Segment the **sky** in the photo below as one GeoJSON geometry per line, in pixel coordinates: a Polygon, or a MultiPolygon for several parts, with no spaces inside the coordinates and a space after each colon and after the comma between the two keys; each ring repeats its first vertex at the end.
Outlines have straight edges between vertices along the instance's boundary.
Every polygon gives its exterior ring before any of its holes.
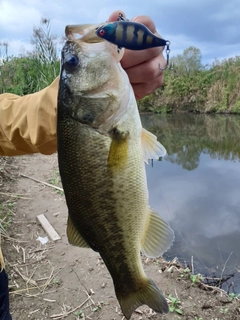
{"type": "Polygon", "coordinates": [[[201,52],[203,65],[210,64],[217,59],[221,61],[232,57],[240,56],[240,9],[239,0],[149,0],[145,1],[127,0],[118,0],[114,6],[114,0],[84,0],[69,0],[65,1],[59,0],[0,0],[0,43],[7,42],[9,55],[16,55],[25,53],[31,49],[30,41],[34,27],[39,27],[41,18],[45,17],[51,19],[51,27],[52,33],[60,38],[64,35],[65,26],[71,24],[100,23],[106,20],[112,12],[119,9],[124,11],[128,19],[140,15],[146,15],[151,17],[155,24],[158,31],[164,39],[170,40],[171,44],[171,56],[182,54],[184,50],[191,46],[198,48],[201,52]]]}

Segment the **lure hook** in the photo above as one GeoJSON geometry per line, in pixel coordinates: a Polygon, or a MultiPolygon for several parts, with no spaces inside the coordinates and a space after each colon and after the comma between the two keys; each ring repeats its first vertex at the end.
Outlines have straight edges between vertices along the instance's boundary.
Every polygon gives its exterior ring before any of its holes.
{"type": "Polygon", "coordinates": [[[118,18],[117,21],[129,21],[129,19],[125,18],[124,17],[122,13],[121,12],[118,14],[118,18]]]}
{"type": "Polygon", "coordinates": [[[170,43],[171,45],[170,41],[167,40],[166,45],[166,53],[167,57],[166,60],[167,62],[165,67],[163,68],[161,68],[160,62],[159,65],[159,69],[162,70],[167,70],[165,69],[173,70],[173,68],[169,66],[169,62],[170,50],[170,43]]]}
{"type": "MultiPolygon", "coordinates": [[[[173,67],[170,66],[169,63],[170,50],[170,46],[171,42],[168,40],[167,39],[165,46],[166,44],[166,57],[167,55],[166,62],[166,66],[163,68],[161,68],[160,62],[159,65],[159,69],[161,70],[165,70],[167,69],[172,70],[174,71],[173,67]]],[[[117,21],[129,21],[129,19],[125,18],[121,12],[119,12],[117,21]]],[[[119,46],[118,48],[118,52],[119,52],[121,48],[119,46]]]]}

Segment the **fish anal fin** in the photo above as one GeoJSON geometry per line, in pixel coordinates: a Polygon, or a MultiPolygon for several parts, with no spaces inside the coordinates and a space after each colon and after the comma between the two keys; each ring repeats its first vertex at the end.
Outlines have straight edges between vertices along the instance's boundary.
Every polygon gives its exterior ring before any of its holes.
{"type": "Polygon", "coordinates": [[[140,306],[144,304],[148,305],[151,308],[156,312],[161,314],[169,312],[169,308],[166,299],[160,291],[152,280],[146,278],[145,284],[143,287],[134,292],[132,292],[126,295],[116,291],[116,295],[117,297],[123,313],[127,320],[131,318],[132,313],[140,306]]]}
{"type": "Polygon", "coordinates": [[[141,242],[141,249],[142,253],[148,257],[157,257],[161,256],[164,252],[170,248],[174,240],[174,232],[166,222],[155,212],[149,207],[148,215],[147,220],[145,231],[143,238],[141,242]]]}
{"type": "Polygon", "coordinates": [[[75,246],[81,247],[88,248],[89,246],[86,242],[82,237],[74,225],[70,217],[71,216],[68,216],[67,229],[67,235],[69,243],[75,246]]]}
{"type": "Polygon", "coordinates": [[[147,164],[149,159],[159,159],[157,158],[162,157],[166,154],[166,150],[162,144],[158,141],[157,142],[157,137],[150,132],[143,128],[142,129],[142,145],[144,161],[145,161],[147,164]]]}

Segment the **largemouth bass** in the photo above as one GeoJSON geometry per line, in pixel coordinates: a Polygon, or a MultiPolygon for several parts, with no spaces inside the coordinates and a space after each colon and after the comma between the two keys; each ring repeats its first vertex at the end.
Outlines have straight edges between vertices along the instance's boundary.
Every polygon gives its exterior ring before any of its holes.
{"type": "Polygon", "coordinates": [[[171,228],[148,206],[148,193],[144,161],[161,156],[165,153],[165,149],[157,140],[155,136],[142,128],[137,106],[133,91],[126,73],[122,68],[119,62],[123,54],[123,50],[119,53],[114,45],[95,36],[91,37],[95,33],[89,30],[89,26],[74,26],[71,34],[71,27],[66,29],[70,39],[66,43],[62,51],[62,60],[58,100],[58,118],[57,122],[58,144],[58,157],[60,173],[69,212],[67,230],[68,239],[71,244],[82,247],[89,247],[96,251],[100,254],[110,273],[114,284],[116,295],[124,315],[128,320],[136,308],[142,304],[146,304],[158,313],[168,313],[168,305],[165,298],[153,282],[146,276],[142,265],[140,251],[150,257],[160,256],[167,249],[171,246],[174,237],[171,228]],[[74,39],[74,32],[80,33],[82,38],[74,39]]]}

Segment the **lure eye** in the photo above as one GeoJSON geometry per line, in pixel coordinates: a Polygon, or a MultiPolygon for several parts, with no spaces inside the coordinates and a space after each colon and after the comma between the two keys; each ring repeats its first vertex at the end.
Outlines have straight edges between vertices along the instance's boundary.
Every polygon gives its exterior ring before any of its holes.
{"type": "Polygon", "coordinates": [[[99,32],[100,37],[101,36],[104,36],[105,32],[102,28],[99,32]]]}

